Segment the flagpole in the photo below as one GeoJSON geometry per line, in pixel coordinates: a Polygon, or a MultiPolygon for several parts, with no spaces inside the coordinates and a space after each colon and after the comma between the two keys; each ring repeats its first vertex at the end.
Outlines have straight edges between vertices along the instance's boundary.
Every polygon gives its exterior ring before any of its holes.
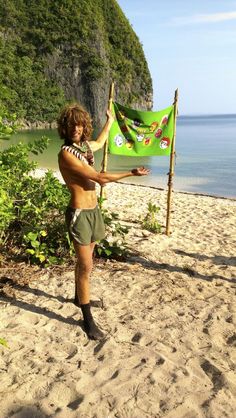
{"type": "Polygon", "coordinates": [[[167,209],[166,228],[166,235],[169,236],[170,234],[170,222],[171,202],[173,183],[174,170],[175,156],[175,149],[176,129],[176,122],[178,110],[178,89],[175,90],[174,104],[173,102],[174,108],[174,127],[173,138],[171,147],[170,164],[168,183],[168,188],[167,205],[167,209]]]}
{"type": "MultiPolygon", "coordinates": [[[[108,151],[108,138],[104,144],[103,157],[101,172],[104,173],[107,171],[107,167],[108,151]]],[[[114,93],[114,82],[111,82],[110,87],[108,105],[108,110],[111,110],[112,108],[112,104],[114,93]]],[[[100,196],[101,202],[104,197],[104,186],[101,185],[100,194],[100,196]]],[[[99,203],[102,205],[102,202],[99,203]]]]}

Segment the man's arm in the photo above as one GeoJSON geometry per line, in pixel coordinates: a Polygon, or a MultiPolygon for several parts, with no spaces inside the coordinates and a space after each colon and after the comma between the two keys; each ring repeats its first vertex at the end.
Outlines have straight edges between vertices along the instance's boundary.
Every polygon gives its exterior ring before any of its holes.
{"type": "Polygon", "coordinates": [[[88,180],[91,180],[100,184],[101,185],[111,182],[115,182],[122,179],[126,177],[135,176],[141,176],[149,174],[149,170],[143,167],[134,169],[130,171],[119,173],[112,173],[108,172],[104,173],[98,172],[92,167],[84,163],[73,155],[65,150],[62,150],[60,154],[59,164],[60,168],[66,169],[74,174],[84,178],[88,180]]]}
{"type": "Polygon", "coordinates": [[[114,118],[110,110],[108,110],[107,113],[107,120],[101,132],[96,140],[97,141],[90,141],[89,143],[92,150],[94,152],[102,148],[104,145],[108,137],[109,133],[109,131],[114,120],[114,118]]]}

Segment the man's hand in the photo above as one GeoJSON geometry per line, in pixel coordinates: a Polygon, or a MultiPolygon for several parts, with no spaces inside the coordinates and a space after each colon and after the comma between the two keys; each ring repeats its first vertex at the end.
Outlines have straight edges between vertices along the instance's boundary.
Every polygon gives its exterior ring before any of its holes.
{"type": "Polygon", "coordinates": [[[139,167],[139,168],[132,169],[131,171],[134,176],[141,176],[148,175],[150,172],[150,170],[143,167],[139,167]]]}
{"type": "Polygon", "coordinates": [[[107,122],[108,120],[110,127],[114,121],[114,117],[111,110],[108,109],[106,113],[107,117],[107,122]]]}

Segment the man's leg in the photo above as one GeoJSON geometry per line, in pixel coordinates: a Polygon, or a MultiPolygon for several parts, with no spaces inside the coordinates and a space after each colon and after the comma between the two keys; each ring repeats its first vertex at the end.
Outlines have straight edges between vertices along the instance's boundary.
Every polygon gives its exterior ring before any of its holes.
{"type": "Polygon", "coordinates": [[[77,294],[77,298],[79,301],[80,307],[82,311],[84,320],[84,324],[85,330],[89,338],[97,340],[103,338],[103,333],[99,329],[95,323],[92,316],[90,308],[90,285],[89,280],[92,269],[93,263],[93,251],[95,243],[88,245],[80,245],[76,242],[74,242],[74,245],[77,257],[77,262],[75,270],[75,274],[77,294]]]}
{"type": "MultiPolygon", "coordinates": [[[[74,302],[76,306],[80,307],[80,301],[77,288],[79,286],[77,286],[79,271],[79,260],[78,260],[75,267],[75,295],[74,302]]],[[[90,249],[92,257],[92,267],[93,265],[93,253],[96,243],[94,242],[90,244],[90,249]]],[[[74,241],[74,245],[76,253],[77,254],[76,246],[80,246],[75,242],[74,241]]],[[[90,276],[90,273],[89,274],[90,276]]]]}

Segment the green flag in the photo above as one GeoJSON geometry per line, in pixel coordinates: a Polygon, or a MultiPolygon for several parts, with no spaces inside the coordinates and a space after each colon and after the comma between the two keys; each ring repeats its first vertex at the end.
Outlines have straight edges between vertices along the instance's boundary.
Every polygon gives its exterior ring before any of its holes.
{"type": "Polygon", "coordinates": [[[121,105],[116,102],[113,102],[112,107],[115,118],[109,133],[109,139],[108,143],[109,147],[109,153],[114,154],[128,156],[162,156],[162,155],[166,156],[170,155],[172,142],[174,131],[174,105],[157,112],[145,111],[141,111],[128,108],[121,105]]]}

